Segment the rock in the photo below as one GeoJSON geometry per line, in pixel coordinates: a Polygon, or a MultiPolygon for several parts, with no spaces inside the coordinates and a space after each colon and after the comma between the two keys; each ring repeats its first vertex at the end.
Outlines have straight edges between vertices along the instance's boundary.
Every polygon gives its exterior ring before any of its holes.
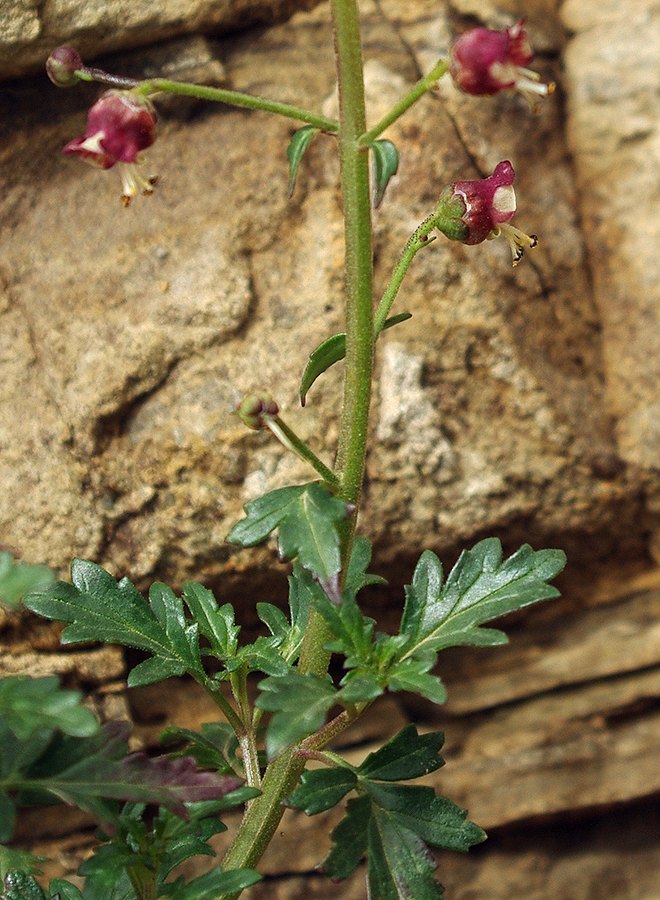
{"type": "Polygon", "coordinates": [[[56,47],[63,44],[76,46],[87,64],[100,55],[129,47],[143,46],[183,35],[201,32],[223,33],[256,24],[270,23],[290,16],[295,10],[313,7],[319,0],[171,0],[147,0],[138,4],[118,0],[86,2],[79,0],[54,0],[45,6],[30,0],[0,0],[0,80],[33,73],[42,69],[49,54],[56,47]]]}

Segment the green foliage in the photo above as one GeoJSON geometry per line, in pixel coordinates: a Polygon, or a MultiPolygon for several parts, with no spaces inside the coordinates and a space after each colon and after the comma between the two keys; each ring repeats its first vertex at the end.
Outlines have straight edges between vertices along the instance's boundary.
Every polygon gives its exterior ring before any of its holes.
{"type": "Polygon", "coordinates": [[[466,819],[466,812],[448,800],[436,795],[432,788],[399,784],[398,781],[421,777],[445,764],[440,754],[443,740],[442,733],[419,735],[414,725],[408,725],[380,749],[368,756],[360,766],[354,767],[344,762],[337,768],[307,771],[303,773],[300,785],[288,798],[288,803],[313,815],[333,807],[352,790],[359,795],[348,802],[346,816],[332,833],[333,847],[323,866],[330,877],[342,879],[351,875],[364,855],[368,858],[368,880],[370,895],[385,900],[401,900],[413,897],[417,900],[430,900],[442,897],[442,889],[433,877],[435,866],[427,846],[464,851],[485,838],[484,832],[466,819]]]}
{"type": "Polygon", "coordinates": [[[390,180],[398,172],[399,155],[395,145],[390,140],[382,139],[375,141],[369,146],[372,154],[374,191],[373,204],[375,208],[379,208],[390,180]]]}
{"type": "Polygon", "coordinates": [[[401,634],[406,639],[403,651],[403,658],[429,651],[436,653],[448,647],[463,645],[491,646],[507,642],[506,634],[496,629],[482,629],[482,624],[539,601],[559,596],[558,589],[546,583],[562,570],[567,559],[561,550],[534,550],[526,544],[502,563],[502,543],[496,538],[488,538],[462,553],[443,586],[441,562],[430,550],[423,553],[415,570],[412,584],[406,590],[406,601],[400,627],[401,634]]]}
{"type": "Polygon", "coordinates": [[[229,724],[221,722],[202,723],[200,732],[175,726],[168,727],[160,734],[160,742],[165,745],[178,744],[182,746],[180,750],[168,753],[170,757],[181,756],[193,756],[199,767],[215,770],[224,774],[235,774],[242,768],[237,757],[238,741],[233,729],[229,724]]]}
{"type": "MultiPolygon", "coordinates": [[[[173,882],[165,881],[173,869],[189,858],[200,855],[214,856],[215,852],[208,843],[211,837],[225,830],[225,825],[217,818],[219,813],[240,803],[259,792],[250,789],[246,796],[245,788],[227,794],[222,801],[186,803],[186,820],[161,807],[155,817],[148,816],[145,804],[126,803],[117,819],[112,832],[95,850],[94,854],[80,867],[80,874],[85,877],[84,900],[103,900],[107,898],[134,897],[129,874],[137,875],[142,883],[148,882],[154,886],[154,895],[180,897],[207,896],[203,893],[193,894],[205,885],[199,878],[187,884],[181,876],[173,882]]],[[[253,884],[261,877],[251,870],[236,870],[222,874],[223,878],[217,880],[217,885],[238,883],[253,884]]],[[[208,888],[215,887],[216,881],[211,881],[208,888]]]]}
{"type": "Polygon", "coordinates": [[[19,605],[24,595],[30,591],[48,584],[53,581],[53,574],[46,566],[35,565],[14,561],[10,553],[6,551],[0,551],[0,605],[15,607],[19,605]]]}
{"type": "MultiPolygon", "coordinates": [[[[305,406],[308,393],[317,378],[333,365],[346,357],[346,334],[341,332],[326,339],[314,349],[310,355],[301,379],[299,391],[301,406],[305,406]]],[[[403,312],[389,318],[384,322],[383,331],[411,318],[411,313],[403,312]]]]}
{"type": "Polygon", "coordinates": [[[26,676],[10,676],[0,680],[0,718],[19,740],[26,741],[37,732],[51,731],[57,728],[67,734],[81,737],[90,736],[98,730],[99,726],[91,711],[82,706],[80,692],[62,689],[56,676],[33,678],[26,676]]]}
{"type": "Polygon", "coordinates": [[[328,623],[334,638],[326,648],[344,655],[347,672],[340,683],[342,688],[337,697],[339,702],[352,703],[371,700],[386,689],[416,693],[437,704],[446,701],[446,691],[439,678],[430,672],[436,664],[438,652],[451,646],[466,645],[490,646],[506,642],[506,635],[501,630],[481,628],[484,623],[536,602],[557,596],[558,590],[546,582],[561,571],[565,563],[564,552],[557,550],[534,551],[526,544],[506,560],[502,562],[502,547],[497,538],[480,541],[472,550],[463,552],[443,585],[442,564],[430,550],[423,553],[415,570],[412,584],[406,588],[406,600],[399,634],[390,636],[374,632],[375,622],[361,612],[352,592],[345,593],[341,606],[334,605],[319,590],[313,593],[313,605],[328,623]]]}
{"type": "Polygon", "coordinates": [[[295,187],[296,179],[299,166],[306,151],[316,135],[320,132],[320,129],[310,125],[307,125],[297,130],[293,135],[287,149],[287,155],[289,162],[290,175],[288,189],[288,196],[292,197],[295,187]]]}
{"type": "Polygon", "coordinates": [[[327,712],[336,701],[336,691],[329,677],[321,678],[309,673],[303,675],[295,670],[282,677],[270,677],[260,682],[259,687],[261,692],[255,704],[260,708],[274,713],[268,727],[266,745],[269,758],[274,758],[286,747],[300,740],[318,729],[323,724],[327,712]]]}
{"type": "Polygon", "coordinates": [[[327,590],[333,591],[340,565],[339,537],[337,526],[347,515],[347,505],[333,496],[327,488],[317,482],[272,491],[246,504],[245,509],[246,517],[234,526],[227,538],[228,542],[244,547],[253,546],[261,542],[277,527],[279,534],[279,551],[282,558],[297,559],[301,566],[311,572],[327,590]]]}
{"type": "Polygon", "coordinates": [[[10,872],[19,872],[29,874],[41,874],[40,864],[46,860],[46,857],[36,856],[26,851],[0,845],[0,880],[4,881],[6,875],[10,872]]]}

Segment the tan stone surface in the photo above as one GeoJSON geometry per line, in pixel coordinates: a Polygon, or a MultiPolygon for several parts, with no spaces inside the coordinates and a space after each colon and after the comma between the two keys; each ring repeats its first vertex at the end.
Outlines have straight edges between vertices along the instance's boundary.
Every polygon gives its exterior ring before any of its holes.
{"type": "Polygon", "coordinates": [[[183,35],[199,32],[221,33],[286,18],[296,10],[314,6],[320,0],[138,0],[49,0],[48,4],[34,0],[0,0],[0,80],[34,73],[42,68],[50,52],[61,44],[75,45],[87,63],[102,54],[130,47],[141,46],[183,35]]]}
{"type": "MultiPolygon", "coordinates": [[[[450,565],[460,545],[494,530],[511,548],[524,539],[564,546],[570,554],[563,599],[512,619],[508,648],[451,652],[442,662],[451,702],[438,714],[422,703],[391,704],[364,725],[356,758],[408,716],[446,728],[448,761],[437,782],[495,834],[486,849],[443,861],[442,877],[458,899],[601,900],[653,900],[659,860],[643,831],[650,815],[644,800],[657,785],[657,572],[648,561],[658,510],[656,407],[658,394],[656,297],[657,175],[652,75],[654,6],[565,2],[560,21],[554,3],[538,0],[529,11],[530,31],[544,54],[539,65],[561,88],[535,118],[518,98],[466,99],[446,83],[387,132],[403,153],[401,167],[376,218],[376,283],[382,288],[404,242],[448,181],[489,173],[500,158],[510,158],[518,170],[519,227],[538,232],[542,243],[514,272],[501,241],[475,248],[437,241],[416,260],[398,305],[415,316],[382,339],[364,520],[392,588],[369,591],[368,604],[388,628],[399,617],[401,589],[422,546],[433,546],[450,565]],[[562,25],[568,29],[565,75],[561,69],[562,25]]],[[[161,135],[148,157],[162,179],[153,197],[121,210],[116,178],[59,156],[60,145],[81,131],[95,88],[58,92],[43,80],[13,84],[0,100],[0,540],[63,571],[73,555],[89,556],[143,584],[156,576],[177,585],[190,575],[219,587],[219,597],[237,599],[242,620],[253,619],[252,597],[282,596],[284,579],[271,547],[239,554],[222,543],[244,502],[263,490],[308,478],[306,470],[263,436],[244,432],[231,411],[243,391],[269,385],[281,402],[286,419],[328,459],[335,448],[339,367],[315,384],[304,412],[296,405],[297,381],[310,348],[340,327],[342,248],[333,139],[321,136],[307,153],[292,202],[287,202],[285,150],[292,123],[225,109],[176,104],[161,107],[161,135]]],[[[149,68],[165,61],[177,77],[197,77],[316,108],[332,109],[334,91],[326,3],[282,26],[212,42],[199,37],[149,51],[149,68]]],[[[449,16],[424,0],[364,2],[368,92],[372,121],[444,52],[463,15],[482,15],[488,24],[505,25],[523,11],[511,2],[453,0],[449,16]]],[[[47,625],[10,626],[6,671],[50,671],[104,685],[98,708],[136,720],[136,739],[151,745],[168,717],[192,727],[216,714],[187,684],[124,695],[118,683],[124,660],[119,652],[82,649],[56,657],[57,633],[47,625]]],[[[307,876],[324,854],[321,822],[300,816],[265,865],[278,878],[253,891],[254,898],[364,897],[361,879],[336,887],[307,876]]],[[[89,846],[89,835],[67,838],[82,822],[60,820],[61,867],[71,870],[89,846]]],[[[36,8],[27,3],[14,8],[27,34],[36,8]]],[[[140,72],[141,54],[127,54],[117,64],[140,72]]]]}

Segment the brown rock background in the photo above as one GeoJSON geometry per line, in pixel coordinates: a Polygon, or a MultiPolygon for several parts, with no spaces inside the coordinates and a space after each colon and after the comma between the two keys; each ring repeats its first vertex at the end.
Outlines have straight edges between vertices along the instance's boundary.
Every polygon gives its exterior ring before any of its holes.
{"type": "MultiPolygon", "coordinates": [[[[446,653],[442,669],[451,699],[442,710],[392,700],[361,727],[357,756],[406,718],[447,729],[447,764],[435,781],[492,834],[489,842],[465,858],[441,856],[442,878],[455,898],[646,898],[656,897],[659,865],[653,838],[653,797],[657,795],[658,527],[658,215],[657,7],[649,0],[615,4],[455,0],[445,5],[412,0],[363,2],[367,83],[372,122],[445,52],[453,34],[478,20],[499,28],[525,13],[543,73],[560,87],[536,118],[518,97],[465,98],[444,82],[387,132],[401,150],[402,165],[376,218],[376,284],[382,288],[408,234],[430,209],[444,183],[489,173],[500,159],[511,158],[518,172],[519,227],[540,233],[541,246],[514,271],[500,240],[475,249],[439,240],[416,258],[397,307],[415,314],[381,341],[363,528],[375,542],[376,568],[388,576],[391,589],[370,594],[371,609],[385,625],[396,619],[405,583],[423,546],[433,547],[450,565],[461,546],[495,532],[510,551],[522,541],[565,547],[570,561],[562,583],[564,598],[509,621],[509,648],[446,653]]],[[[286,201],[285,147],[294,126],[284,119],[168,99],[162,106],[161,135],[148,157],[162,179],[153,197],[121,210],[115,178],[60,156],[60,145],[80,132],[97,87],[58,91],[40,76],[2,85],[0,197],[0,540],[64,573],[72,555],[90,557],[143,586],[156,577],[177,586],[191,575],[236,602],[246,627],[253,623],[252,600],[284,596],[284,574],[270,547],[240,554],[222,542],[244,503],[259,492],[308,477],[304,467],[262,436],[245,432],[231,411],[242,392],[268,385],[293,426],[326,458],[334,451],[340,371],[328,373],[313,388],[305,411],[296,404],[297,382],[309,350],[340,326],[343,253],[333,140],[319,137],[303,162],[293,201],[286,201]]],[[[293,3],[162,4],[156,25],[149,2],[130,4],[136,23],[122,31],[75,16],[76,3],[49,3],[67,25],[59,31],[43,19],[31,39],[2,14],[0,71],[9,76],[32,71],[52,43],[75,38],[87,53],[152,44],[144,50],[100,60],[111,69],[135,75],[166,70],[171,77],[220,83],[316,109],[332,108],[334,85],[327,3],[271,28],[221,32],[292,11],[293,3]]],[[[102,714],[132,716],[140,741],[152,742],[167,718],[192,726],[215,714],[188,686],[158,687],[125,695],[123,654],[109,649],[59,652],[54,628],[29,618],[3,622],[5,671],[53,671],[91,691],[102,714]]],[[[263,864],[272,878],[251,897],[363,897],[362,883],[332,886],[312,873],[327,848],[326,824],[292,815],[263,864]]],[[[74,868],[92,837],[89,823],[58,815],[25,821],[21,840],[56,856],[56,866],[74,868]]],[[[123,17],[120,0],[104,5],[107,23],[123,17]]],[[[26,17],[42,7],[11,4],[26,17]]]]}

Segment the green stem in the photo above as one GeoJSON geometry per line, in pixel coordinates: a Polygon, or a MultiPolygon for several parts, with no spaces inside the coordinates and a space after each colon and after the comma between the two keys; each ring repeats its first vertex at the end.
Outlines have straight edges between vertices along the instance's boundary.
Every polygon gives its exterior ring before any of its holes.
{"type": "MultiPolygon", "coordinates": [[[[372,237],[369,185],[368,153],[357,144],[366,129],[364,90],[358,8],[356,0],[331,0],[339,90],[339,139],[342,193],[344,208],[346,256],[346,371],[338,453],[339,497],[355,507],[342,532],[342,566],[344,570],[350,555],[364,473],[374,349],[372,237]]],[[[306,764],[292,749],[285,752],[268,766],[261,786],[262,794],[253,801],[223,862],[224,870],[256,864],[270,841],[283,814],[282,800],[293,790],[306,764]]],[[[323,649],[329,638],[328,626],[317,613],[313,611],[304,638],[299,667],[301,673],[326,674],[330,654],[323,649]]],[[[238,894],[226,895],[222,900],[233,900],[238,894]]]]}
{"type": "Polygon", "coordinates": [[[387,317],[409,267],[416,254],[424,247],[429,245],[434,238],[429,239],[428,235],[436,226],[436,217],[433,213],[423,221],[413,233],[407,242],[403,252],[380,301],[374,319],[374,337],[377,338],[384,326],[387,317]]]}
{"type": "Polygon", "coordinates": [[[339,123],[326,117],[292,105],[269,100],[265,98],[225,89],[159,78],[144,80],[134,89],[136,93],[149,94],[156,92],[164,92],[218,102],[238,107],[269,112],[306,123],[328,132],[337,132],[339,123]]]}
{"type": "Polygon", "coordinates": [[[261,787],[261,774],[259,765],[254,723],[247,690],[247,666],[242,666],[240,670],[233,672],[230,676],[230,681],[235,699],[238,705],[242,726],[237,735],[242,754],[247,784],[252,787],[261,787]]]}
{"type": "Polygon", "coordinates": [[[310,464],[329,486],[333,488],[339,488],[339,480],[331,469],[322,462],[305,442],[278,416],[263,416],[264,423],[271,432],[285,447],[293,452],[301,459],[310,464]]]}
{"type": "Polygon", "coordinates": [[[412,89],[372,128],[361,136],[359,140],[360,146],[368,146],[394,122],[399,118],[430,89],[448,71],[448,64],[446,60],[440,59],[430,72],[416,83],[412,89]]]}

